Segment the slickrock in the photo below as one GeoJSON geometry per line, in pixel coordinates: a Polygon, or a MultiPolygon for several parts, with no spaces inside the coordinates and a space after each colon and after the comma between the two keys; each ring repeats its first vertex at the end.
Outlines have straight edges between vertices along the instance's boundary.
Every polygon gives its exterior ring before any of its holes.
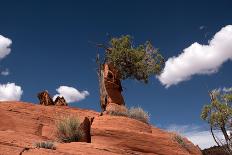
{"type": "Polygon", "coordinates": [[[98,112],[76,108],[73,108],[65,106],[43,106],[29,103],[19,102],[0,102],[0,154],[3,155],[60,155],[92,155],[97,154],[109,155],[124,154],[143,154],[166,155],[201,155],[199,148],[193,145],[191,142],[184,138],[184,141],[187,147],[183,147],[173,139],[173,134],[134,119],[118,116],[113,116],[105,115],[101,116],[98,112]],[[71,115],[79,118],[82,123],[80,128],[88,133],[90,130],[91,135],[87,135],[83,142],[61,143],[58,142],[55,134],[56,128],[56,122],[66,116],[70,116],[71,115]],[[44,149],[35,148],[35,143],[43,141],[53,141],[56,147],[56,150],[44,149]],[[91,137],[91,143],[85,143],[90,142],[91,137]]]}

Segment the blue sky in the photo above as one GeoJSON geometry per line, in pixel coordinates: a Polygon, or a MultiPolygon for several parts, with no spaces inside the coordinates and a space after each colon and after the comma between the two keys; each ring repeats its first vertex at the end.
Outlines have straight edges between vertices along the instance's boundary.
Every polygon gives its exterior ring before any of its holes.
{"type": "MultiPolygon", "coordinates": [[[[167,61],[171,57],[181,54],[183,50],[195,42],[202,44],[208,44],[208,41],[222,28],[232,23],[232,1],[228,0],[215,1],[211,0],[198,0],[186,1],[182,0],[170,1],[164,0],[156,1],[148,0],[140,1],[136,0],[132,1],[119,0],[115,1],[74,1],[69,0],[63,1],[47,1],[43,0],[33,1],[13,1],[9,0],[0,2],[0,35],[8,38],[12,40],[11,53],[0,62],[1,70],[9,69],[10,75],[0,77],[0,83],[3,84],[9,82],[21,86],[23,93],[21,100],[35,103],[39,102],[36,96],[38,92],[46,89],[53,95],[57,94],[56,89],[62,86],[68,86],[73,87],[80,91],[86,90],[90,93],[85,99],[78,102],[71,103],[70,105],[100,111],[99,100],[98,83],[95,60],[97,50],[89,41],[101,43],[107,42],[107,34],[114,36],[129,34],[133,36],[135,44],[139,44],[143,43],[147,40],[151,40],[154,46],[158,48],[167,61]]],[[[214,88],[225,87],[230,87],[232,74],[231,69],[232,65],[232,61],[225,61],[216,73],[208,75],[194,75],[188,80],[166,88],[160,82],[156,77],[150,77],[150,83],[146,85],[138,82],[129,80],[123,81],[123,85],[125,89],[123,93],[128,106],[140,106],[151,114],[151,123],[162,128],[169,128],[170,124],[182,127],[183,125],[198,126],[205,129],[206,124],[199,117],[201,109],[204,104],[209,102],[208,91],[214,88]]]]}

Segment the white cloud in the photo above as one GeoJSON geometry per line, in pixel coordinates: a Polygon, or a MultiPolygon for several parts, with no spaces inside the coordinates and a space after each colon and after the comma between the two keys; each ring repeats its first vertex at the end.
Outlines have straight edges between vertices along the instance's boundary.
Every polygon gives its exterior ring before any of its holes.
{"type": "Polygon", "coordinates": [[[3,37],[5,36],[0,35],[0,59],[6,58],[5,57],[9,54],[10,54],[11,51],[10,46],[12,43],[12,42],[9,38],[3,37]]]}
{"type": "Polygon", "coordinates": [[[21,98],[21,94],[22,96],[23,91],[20,86],[15,85],[15,83],[8,83],[6,84],[0,84],[0,101],[19,101],[21,98]]]}
{"type": "Polygon", "coordinates": [[[89,94],[89,92],[87,91],[81,91],[81,92],[78,90],[72,87],[65,86],[61,86],[57,89],[55,90],[60,94],[56,94],[53,98],[53,100],[55,100],[57,96],[63,96],[68,103],[77,102],[86,98],[89,94]]]}
{"type": "Polygon", "coordinates": [[[10,73],[9,69],[4,69],[6,70],[1,71],[1,75],[6,76],[10,74],[10,73]]]}
{"type": "MultiPolygon", "coordinates": [[[[180,133],[182,135],[188,138],[193,144],[197,145],[202,149],[208,148],[217,145],[214,140],[209,130],[205,130],[205,129],[199,126],[193,125],[176,125],[175,124],[168,126],[166,129],[169,131],[180,133]]],[[[223,139],[223,136],[221,132],[215,132],[215,137],[216,135],[217,139],[223,139]]]]}
{"type": "Polygon", "coordinates": [[[188,80],[194,75],[199,74],[211,74],[217,72],[220,66],[225,62],[229,60],[232,60],[232,25],[228,25],[223,28],[218,32],[215,35],[209,43],[209,45],[202,45],[196,42],[192,44],[192,45],[185,49],[183,51],[179,56],[170,58],[166,61],[164,69],[160,76],[158,76],[158,78],[162,84],[166,86],[167,87],[177,84],[183,81],[188,80]]]}

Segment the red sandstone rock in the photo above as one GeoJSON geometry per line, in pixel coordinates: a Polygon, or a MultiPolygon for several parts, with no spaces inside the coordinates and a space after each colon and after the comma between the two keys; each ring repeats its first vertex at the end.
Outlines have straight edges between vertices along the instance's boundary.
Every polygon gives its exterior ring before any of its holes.
{"type": "Polygon", "coordinates": [[[39,93],[38,94],[37,96],[40,101],[40,104],[43,105],[47,106],[52,105],[54,105],[54,103],[47,90],[39,93]]]}
{"type": "Polygon", "coordinates": [[[54,102],[55,105],[58,106],[68,106],[67,102],[66,101],[62,95],[62,97],[58,96],[57,97],[54,102]]]}
{"type": "Polygon", "coordinates": [[[103,64],[100,70],[99,76],[100,88],[100,99],[102,111],[107,111],[107,107],[108,105],[113,103],[114,104],[119,105],[123,107],[125,106],[125,103],[123,97],[121,93],[122,92],[122,88],[120,78],[120,76],[118,72],[114,67],[112,64],[103,64]]]}
{"type": "Polygon", "coordinates": [[[99,113],[90,110],[86,110],[64,106],[44,106],[20,102],[0,102],[0,155],[13,155],[17,154],[28,155],[74,155],[85,154],[89,155],[100,154],[106,155],[123,154],[138,154],[171,155],[202,155],[199,149],[186,139],[184,139],[188,147],[188,149],[182,147],[177,142],[173,141],[172,134],[136,120],[124,117],[104,115],[99,117],[99,113]],[[49,140],[54,142],[56,139],[55,134],[55,122],[63,117],[68,115],[76,116],[80,118],[81,122],[87,122],[87,118],[92,123],[91,128],[91,143],[78,142],[68,143],[61,143],[55,142],[56,150],[41,149],[35,148],[34,144],[37,142],[49,140]],[[94,118],[93,122],[90,118],[94,118]]]}

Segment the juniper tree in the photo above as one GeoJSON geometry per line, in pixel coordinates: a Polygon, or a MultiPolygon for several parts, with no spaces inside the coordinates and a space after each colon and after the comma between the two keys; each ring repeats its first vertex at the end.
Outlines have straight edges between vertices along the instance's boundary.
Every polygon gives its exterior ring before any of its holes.
{"type": "Polygon", "coordinates": [[[221,146],[223,142],[215,136],[214,131],[217,130],[221,131],[224,137],[226,144],[227,148],[231,151],[231,138],[229,134],[228,136],[228,131],[232,131],[232,105],[231,107],[232,99],[232,90],[231,88],[229,89],[225,89],[221,90],[221,89],[214,90],[209,93],[211,99],[211,103],[207,105],[204,106],[201,113],[201,118],[206,121],[207,121],[210,126],[210,130],[213,137],[218,146],[221,146]]]}
{"type": "MultiPolygon", "coordinates": [[[[100,44],[97,45],[105,49],[104,57],[101,63],[98,56],[97,61],[99,65],[99,69],[98,71],[100,87],[101,105],[102,106],[106,104],[107,93],[104,87],[104,75],[101,75],[104,73],[103,66],[104,64],[108,64],[112,65],[117,71],[117,77],[119,80],[118,84],[121,91],[122,89],[120,80],[131,79],[140,81],[144,83],[148,83],[150,76],[154,75],[159,75],[164,67],[164,58],[157,49],[152,46],[151,42],[147,41],[143,44],[137,46],[133,43],[133,39],[129,34],[124,36],[111,38],[107,46],[100,44]]],[[[103,111],[105,110],[103,106],[103,111]]]]}

